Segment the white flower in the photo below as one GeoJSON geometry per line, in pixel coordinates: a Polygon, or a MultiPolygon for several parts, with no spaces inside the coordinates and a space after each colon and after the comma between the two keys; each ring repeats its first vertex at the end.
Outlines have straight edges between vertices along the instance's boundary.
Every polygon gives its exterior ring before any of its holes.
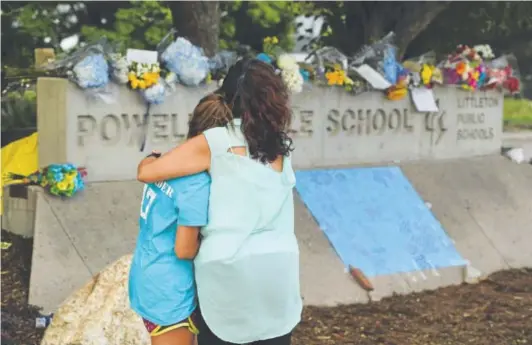
{"type": "Polygon", "coordinates": [[[299,70],[299,66],[295,58],[287,54],[281,54],[277,60],[277,66],[283,70],[295,70],[295,69],[299,70]]]}
{"type": "Polygon", "coordinates": [[[478,45],[473,48],[475,51],[481,55],[483,59],[493,59],[494,57],[493,51],[489,45],[485,44],[486,45],[478,45]]]}
{"type": "Polygon", "coordinates": [[[302,76],[298,69],[292,69],[288,68],[290,69],[283,69],[281,72],[281,77],[287,88],[291,93],[298,93],[302,91],[304,81],[302,76]]]}

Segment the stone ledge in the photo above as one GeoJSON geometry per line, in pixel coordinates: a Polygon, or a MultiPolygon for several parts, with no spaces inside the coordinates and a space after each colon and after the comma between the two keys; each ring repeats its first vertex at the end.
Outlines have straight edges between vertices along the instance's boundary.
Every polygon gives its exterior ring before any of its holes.
{"type": "Polygon", "coordinates": [[[9,186],[5,188],[3,196],[3,213],[1,222],[2,228],[7,231],[27,238],[34,236],[34,222],[36,206],[36,194],[41,192],[40,188],[35,186],[23,186],[17,185],[15,186],[9,186]]]}

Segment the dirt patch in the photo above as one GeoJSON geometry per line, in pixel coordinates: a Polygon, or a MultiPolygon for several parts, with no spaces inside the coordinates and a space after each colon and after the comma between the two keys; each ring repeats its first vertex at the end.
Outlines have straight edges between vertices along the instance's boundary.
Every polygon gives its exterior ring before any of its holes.
{"type": "Polygon", "coordinates": [[[424,345],[462,345],[466,344],[483,345],[499,344],[503,345],[532,344],[532,269],[503,271],[494,274],[487,280],[477,285],[463,285],[444,288],[434,291],[391,297],[376,303],[361,305],[349,305],[330,308],[309,307],[304,311],[303,320],[295,332],[294,345],[323,344],[349,344],[424,345]]]}
{"type": "Polygon", "coordinates": [[[27,304],[28,300],[29,283],[33,243],[33,239],[25,239],[2,230],[1,241],[11,243],[10,248],[1,250],[1,287],[2,291],[1,300],[1,343],[4,345],[38,345],[43,335],[44,330],[35,328],[35,320],[39,315],[38,309],[27,304]]]}
{"type": "MultiPolygon", "coordinates": [[[[294,332],[293,345],[339,344],[362,345],[376,344],[391,345],[513,345],[532,344],[532,269],[499,271],[481,284],[455,286],[427,292],[391,297],[375,303],[340,306],[331,308],[306,307],[301,322],[294,332]]],[[[2,231],[2,241],[11,242],[12,246],[2,252],[2,344],[25,345],[38,345],[44,330],[35,328],[35,318],[39,315],[37,309],[27,305],[32,245],[32,241],[2,231]]]]}

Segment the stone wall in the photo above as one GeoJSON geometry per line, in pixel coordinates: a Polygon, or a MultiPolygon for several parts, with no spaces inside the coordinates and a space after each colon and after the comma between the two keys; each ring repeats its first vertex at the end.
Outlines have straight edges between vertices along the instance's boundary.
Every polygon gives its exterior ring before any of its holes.
{"type": "MultiPolygon", "coordinates": [[[[312,87],[292,97],[293,119],[291,131],[295,146],[294,161],[295,168],[304,168],[423,159],[438,159],[466,157],[496,153],[500,150],[502,133],[503,97],[498,91],[480,92],[468,92],[453,88],[436,88],[435,93],[440,111],[435,113],[418,113],[410,100],[388,101],[381,92],[370,92],[355,97],[342,90],[312,87]]],[[[166,151],[182,142],[186,138],[188,117],[201,97],[213,90],[214,86],[198,88],[180,87],[161,105],[151,107],[146,149],[140,153],[143,117],[146,107],[139,94],[122,86],[110,85],[106,100],[81,90],[65,79],[40,78],[37,85],[38,105],[39,156],[41,166],[53,163],[70,162],[88,168],[88,181],[102,181],[135,179],[137,163],[152,149],[166,151]]]]}

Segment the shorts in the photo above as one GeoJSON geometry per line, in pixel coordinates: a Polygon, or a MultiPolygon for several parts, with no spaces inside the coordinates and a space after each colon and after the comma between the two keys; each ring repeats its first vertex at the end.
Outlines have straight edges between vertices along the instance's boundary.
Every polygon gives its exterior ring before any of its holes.
{"type": "Polygon", "coordinates": [[[183,320],[176,323],[170,325],[164,326],[157,325],[143,318],[143,322],[145,326],[151,337],[159,336],[173,330],[180,328],[186,327],[192,333],[196,335],[199,333],[198,329],[194,321],[196,313],[195,310],[189,317],[183,320]]]}

